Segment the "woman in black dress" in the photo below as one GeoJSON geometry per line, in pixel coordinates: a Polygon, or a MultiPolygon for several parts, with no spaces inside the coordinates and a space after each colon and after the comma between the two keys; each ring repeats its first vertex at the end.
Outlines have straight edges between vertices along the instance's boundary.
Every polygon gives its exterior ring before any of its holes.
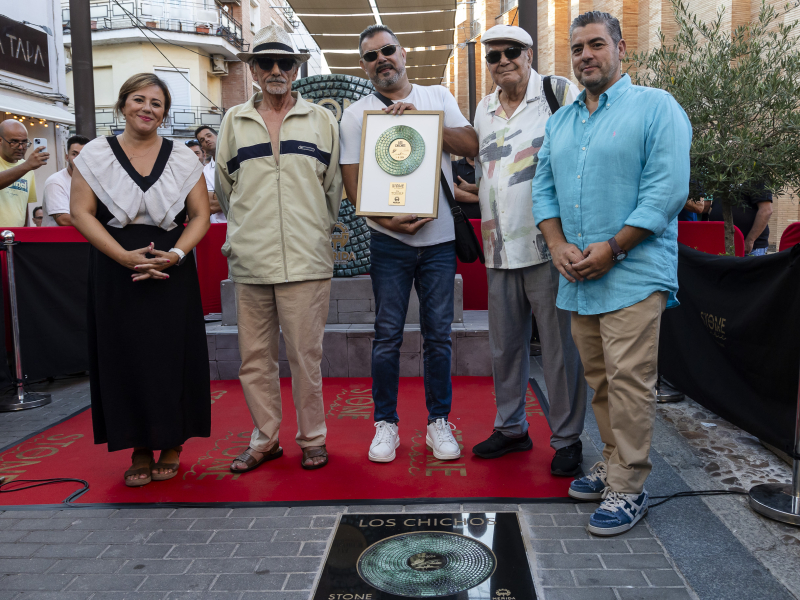
{"type": "Polygon", "coordinates": [[[134,75],[122,86],[115,109],[126,118],[124,134],[91,140],[75,163],[71,192],[71,213],[74,225],[91,244],[88,307],[91,400],[95,443],[107,443],[109,451],[133,448],[132,466],[125,474],[125,485],[136,487],[177,475],[182,445],[190,437],[210,437],[210,378],[199,284],[192,251],[209,228],[209,202],[201,165],[191,149],[156,135],[172,103],[167,85],[153,74],[134,75]],[[154,463],[153,450],[161,450],[158,463],[154,463]]]}

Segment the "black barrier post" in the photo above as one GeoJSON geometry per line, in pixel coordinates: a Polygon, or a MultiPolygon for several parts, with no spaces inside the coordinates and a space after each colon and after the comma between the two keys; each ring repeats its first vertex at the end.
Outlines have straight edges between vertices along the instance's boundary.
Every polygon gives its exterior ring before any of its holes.
{"type": "Polygon", "coordinates": [[[12,328],[15,359],[15,380],[16,392],[13,398],[0,400],[0,412],[9,412],[39,407],[51,403],[51,394],[46,394],[26,392],[24,386],[20,347],[20,339],[16,290],[13,255],[13,246],[17,244],[13,232],[7,230],[2,232],[3,243],[6,251],[12,328]]]}
{"type": "Polygon", "coordinates": [[[790,524],[800,525],[800,460],[796,457],[800,455],[800,387],[799,385],[796,418],[792,480],[791,484],[770,483],[754,486],[749,493],[749,503],[753,510],[771,519],[790,524]]]}

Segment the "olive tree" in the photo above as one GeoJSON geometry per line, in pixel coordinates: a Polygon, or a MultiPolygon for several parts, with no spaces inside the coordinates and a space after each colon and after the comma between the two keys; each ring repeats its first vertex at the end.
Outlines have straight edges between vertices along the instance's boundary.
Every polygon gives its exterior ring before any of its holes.
{"type": "Polygon", "coordinates": [[[796,4],[777,9],[762,0],[758,18],[731,31],[725,28],[725,8],[721,7],[712,21],[702,21],[680,0],[671,0],[678,28],[674,41],[669,39],[659,30],[661,45],[649,51],[631,54],[628,60],[629,70],[635,83],[669,91],[686,112],[694,129],[690,154],[691,176],[689,198],[697,200],[702,196],[723,204],[726,254],[734,255],[732,207],[743,204],[745,196],[762,193],[765,188],[777,194],[800,188],[800,41],[797,21],[787,22],[786,15],[796,4]]]}

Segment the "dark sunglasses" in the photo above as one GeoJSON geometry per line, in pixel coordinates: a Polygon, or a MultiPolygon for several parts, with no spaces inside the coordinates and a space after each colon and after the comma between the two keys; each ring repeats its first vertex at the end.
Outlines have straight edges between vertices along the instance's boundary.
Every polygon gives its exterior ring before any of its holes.
{"type": "Polygon", "coordinates": [[[508,60],[516,60],[526,48],[522,47],[515,47],[511,46],[501,51],[499,50],[488,52],[485,56],[486,62],[489,64],[495,64],[501,61],[501,55],[505,55],[508,60]]]}
{"type": "Polygon", "coordinates": [[[278,65],[280,70],[284,72],[288,72],[292,70],[296,64],[295,58],[286,58],[276,59],[265,57],[257,57],[257,63],[262,70],[268,72],[272,71],[276,62],[278,65]]]}
{"type": "Polygon", "coordinates": [[[379,52],[386,57],[393,55],[396,51],[399,46],[398,45],[390,44],[378,49],[378,50],[366,52],[361,58],[367,63],[374,62],[378,57],[379,52]]]}

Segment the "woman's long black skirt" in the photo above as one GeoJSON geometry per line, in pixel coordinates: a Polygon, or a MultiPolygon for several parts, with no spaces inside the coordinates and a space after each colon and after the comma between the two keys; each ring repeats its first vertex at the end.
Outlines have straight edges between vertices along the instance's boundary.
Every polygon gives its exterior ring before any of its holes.
{"type": "MultiPolygon", "coordinates": [[[[90,258],[88,316],[91,403],[95,444],[107,443],[110,452],[135,447],[166,449],[183,444],[190,437],[210,437],[210,376],[204,320],[197,271],[193,255],[189,255],[182,266],[175,265],[166,270],[170,279],[133,282],[130,277],[134,273],[92,247],[90,258]]],[[[105,227],[126,251],[142,248],[153,242],[158,250],[167,251],[174,246],[184,229],[182,224],[170,231],[148,225],[129,225],[123,228],[105,227]]]]}

